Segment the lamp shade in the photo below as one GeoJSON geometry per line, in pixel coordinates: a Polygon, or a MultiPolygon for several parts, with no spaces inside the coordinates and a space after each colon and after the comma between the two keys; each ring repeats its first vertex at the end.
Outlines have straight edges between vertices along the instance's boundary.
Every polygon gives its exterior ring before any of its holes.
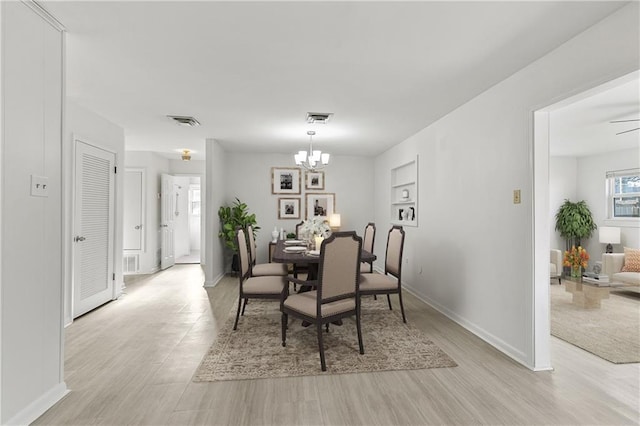
{"type": "Polygon", "coordinates": [[[329,221],[330,227],[335,228],[337,228],[341,226],[341,218],[340,214],[332,214],[329,219],[329,221]]]}
{"type": "Polygon", "coordinates": [[[605,244],[620,244],[620,227],[599,227],[599,242],[605,244]]]}

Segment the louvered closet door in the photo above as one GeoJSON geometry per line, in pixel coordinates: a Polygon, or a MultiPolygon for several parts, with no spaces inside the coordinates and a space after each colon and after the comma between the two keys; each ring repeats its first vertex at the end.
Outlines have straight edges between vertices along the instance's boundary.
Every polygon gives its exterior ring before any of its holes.
{"type": "Polygon", "coordinates": [[[74,232],[74,317],[81,315],[113,299],[113,282],[114,200],[114,175],[115,154],[76,140],[75,171],[75,207],[74,232]]]}

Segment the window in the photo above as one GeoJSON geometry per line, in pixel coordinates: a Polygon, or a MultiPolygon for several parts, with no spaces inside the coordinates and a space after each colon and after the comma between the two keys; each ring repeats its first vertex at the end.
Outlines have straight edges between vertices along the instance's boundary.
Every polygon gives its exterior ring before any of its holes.
{"type": "Polygon", "coordinates": [[[617,219],[640,218],[640,169],[623,170],[607,172],[606,176],[607,180],[607,200],[608,218],[613,219],[617,219]]]}

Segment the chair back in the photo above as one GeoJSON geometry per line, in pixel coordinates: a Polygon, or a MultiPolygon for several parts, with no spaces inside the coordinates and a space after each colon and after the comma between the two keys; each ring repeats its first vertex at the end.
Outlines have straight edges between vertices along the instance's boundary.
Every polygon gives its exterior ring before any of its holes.
{"type": "Polygon", "coordinates": [[[256,245],[252,226],[251,225],[247,225],[247,229],[246,229],[249,247],[249,253],[250,257],[249,261],[252,266],[256,264],[256,245]]]}
{"type": "Polygon", "coordinates": [[[318,281],[318,309],[321,309],[319,304],[356,296],[358,289],[360,270],[360,254],[362,246],[362,239],[356,235],[355,230],[345,232],[336,232],[322,242],[321,248],[318,281]]]}
{"type": "Polygon", "coordinates": [[[395,225],[389,230],[386,249],[385,272],[399,278],[401,273],[403,249],[405,234],[402,226],[395,225]]]}
{"type": "Polygon", "coordinates": [[[239,268],[239,278],[241,283],[247,278],[250,272],[250,262],[248,250],[247,245],[247,239],[245,235],[245,230],[240,227],[236,228],[236,239],[238,248],[239,268]]]}
{"type": "Polygon", "coordinates": [[[296,232],[296,239],[302,239],[302,237],[300,233],[300,229],[304,223],[304,221],[299,222],[301,223],[296,224],[296,228],[295,226],[296,232]]]}
{"type": "Polygon", "coordinates": [[[375,225],[372,221],[366,225],[364,232],[363,243],[363,250],[367,251],[372,254],[374,250],[374,244],[376,229],[375,225]]]}

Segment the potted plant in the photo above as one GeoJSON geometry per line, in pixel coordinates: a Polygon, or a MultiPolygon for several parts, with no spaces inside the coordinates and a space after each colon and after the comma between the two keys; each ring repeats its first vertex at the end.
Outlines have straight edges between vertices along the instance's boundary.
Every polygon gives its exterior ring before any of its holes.
{"type": "Polygon", "coordinates": [[[574,203],[567,199],[565,199],[555,216],[556,221],[555,230],[560,232],[560,234],[566,241],[566,251],[573,247],[577,247],[581,246],[581,239],[591,237],[597,226],[594,221],[590,210],[584,200],[574,203]]]}
{"type": "Polygon", "coordinates": [[[236,198],[232,206],[220,206],[218,213],[221,223],[221,227],[218,236],[223,239],[225,246],[233,252],[232,271],[238,271],[238,248],[235,233],[237,227],[241,227],[246,230],[248,225],[252,226],[254,237],[257,235],[257,231],[261,228],[257,224],[255,214],[249,214],[247,205],[236,198]]]}

